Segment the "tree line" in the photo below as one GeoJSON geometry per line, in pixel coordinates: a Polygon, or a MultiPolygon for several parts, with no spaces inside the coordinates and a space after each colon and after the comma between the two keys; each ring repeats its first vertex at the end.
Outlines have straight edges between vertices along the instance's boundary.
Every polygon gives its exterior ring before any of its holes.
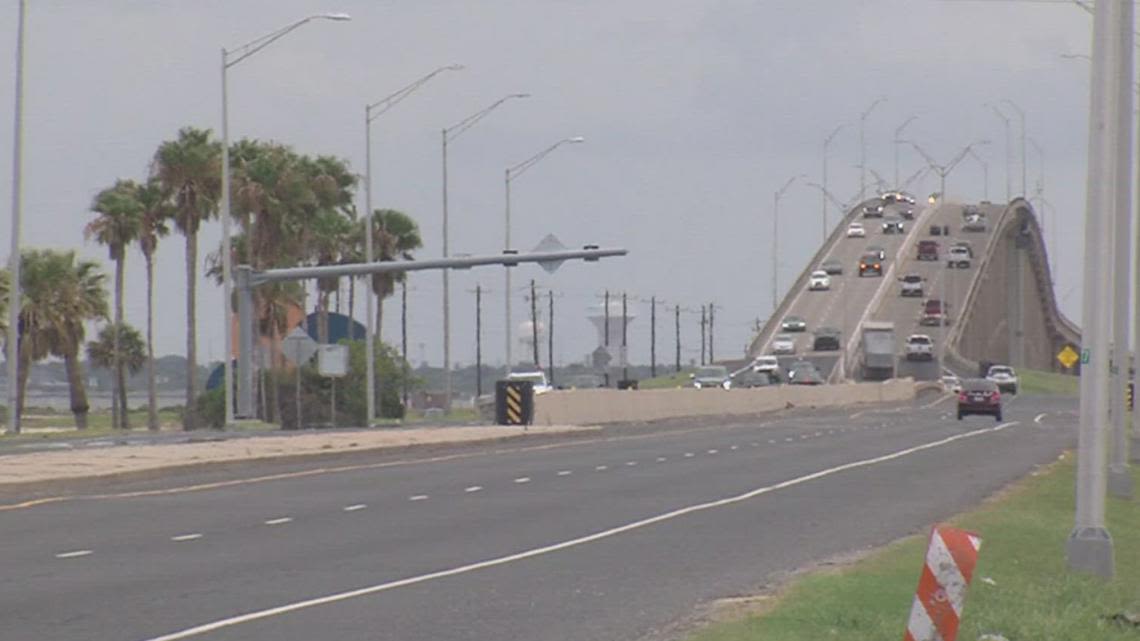
{"type": "MultiPolygon", "coordinates": [[[[220,215],[222,143],[207,129],[188,127],[157,147],[144,179],[121,178],[93,196],[84,237],[106,247],[114,266],[113,307],[109,305],[105,273],[96,262],[77,258],[74,251],[29,249],[21,252],[21,304],[18,339],[19,369],[17,412],[21,412],[31,363],[53,356],[63,360],[68,379],[71,409],[77,429],[85,429],[88,405],[80,355],[88,322],[104,322],[95,340],[85,344],[89,362],[112,370],[112,425],[128,430],[126,373],[147,369],[148,429],[159,429],[154,368],[154,261],[161,241],[175,231],[184,240],[186,327],[186,398],[182,426],[189,431],[200,427],[196,329],[199,256],[198,236],[202,226],[220,215]],[[128,254],[136,247],[143,256],[146,278],[147,312],[145,338],[124,319],[124,283],[128,254]]],[[[365,234],[371,232],[376,260],[410,260],[423,243],[415,220],[393,209],[376,209],[371,230],[353,205],[359,180],[345,160],[330,156],[308,156],[277,142],[243,139],[230,146],[231,212],[237,231],[230,244],[233,264],[249,264],[256,270],[290,266],[357,263],[364,261],[365,234]]],[[[268,341],[271,370],[286,366],[278,344],[288,330],[289,309],[304,308],[304,287],[293,281],[258,286],[253,293],[257,332],[268,341]]],[[[330,278],[316,282],[319,342],[327,342],[331,296],[340,290],[340,279],[330,278]]],[[[376,296],[378,311],[405,274],[373,274],[367,294],[376,296]]],[[[263,417],[278,423],[276,384],[265,386],[264,379],[259,386],[263,417]]],[[[206,275],[221,285],[221,247],[205,256],[206,275]]],[[[0,307],[8,308],[10,274],[0,271],[0,307]]],[[[353,317],[356,279],[349,279],[349,315],[353,317]]],[[[377,313],[373,330],[379,340],[382,312],[377,313]]],[[[6,322],[7,313],[0,315],[0,330],[6,322]]]]}

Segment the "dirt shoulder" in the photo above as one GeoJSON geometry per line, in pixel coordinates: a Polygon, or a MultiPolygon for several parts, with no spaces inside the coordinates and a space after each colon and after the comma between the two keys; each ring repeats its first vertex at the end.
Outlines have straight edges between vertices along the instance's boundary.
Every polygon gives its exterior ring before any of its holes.
{"type": "Polygon", "coordinates": [[[527,429],[511,426],[463,426],[422,428],[338,431],[172,444],[153,444],[14,454],[0,458],[0,489],[10,489],[48,482],[135,475],[166,469],[229,463],[271,460],[374,450],[394,450],[411,447],[500,441],[504,440],[599,431],[598,427],[562,426],[531,426],[527,429]]]}

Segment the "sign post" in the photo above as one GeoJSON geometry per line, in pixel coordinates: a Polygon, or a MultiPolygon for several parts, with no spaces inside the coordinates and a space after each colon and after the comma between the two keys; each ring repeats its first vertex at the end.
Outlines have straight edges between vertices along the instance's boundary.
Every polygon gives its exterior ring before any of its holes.
{"type": "Polygon", "coordinates": [[[319,345],[318,358],[318,370],[320,375],[331,379],[330,419],[332,427],[336,427],[336,379],[347,375],[348,365],[348,345],[334,344],[319,345]]]}
{"type": "Polygon", "coordinates": [[[307,333],[303,328],[297,327],[282,341],[282,352],[296,367],[295,402],[296,422],[295,429],[301,429],[303,425],[302,414],[301,389],[301,371],[304,364],[309,361],[317,350],[318,344],[307,333]]]}

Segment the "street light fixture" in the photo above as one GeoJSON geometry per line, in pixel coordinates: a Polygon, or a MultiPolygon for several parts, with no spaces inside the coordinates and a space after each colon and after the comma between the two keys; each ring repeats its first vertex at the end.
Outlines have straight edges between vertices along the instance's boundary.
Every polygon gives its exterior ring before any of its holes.
{"type": "MultiPolygon", "coordinates": [[[[527,159],[505,170],[505,207],[504,230],[504,250],[511,250],[511,182],[561,146],[565,144],[575,144],[584,142],[585,138],[581,136],[562,139],[527,159]]],[[[508,265],[505,269],[505,329],[506,345],[505,352],[507,373],[509,374],[512,366],[512,313],[511,309],[512,289],[511,269],[508,265]]]]}
{"type": "MultiPolygon", "coordinates": [[[[505,96],[479,111],[450,126],[441,129],[442,153],[442,251],[444,259],[449,258],[448,168],[448,144],[453,141],[476,124],[490,113],[509,100],[530,97],[530,93],[513,93],[505,96]]],[[[449,269],[442,269],[443,292],[442,296],[443,318],[443,351],[445,390],[445,410],[450,413],[451,405],[452,384],[450,354],[450,296],[449,269]]]]}
{"type": "Polygon", "coordinates": [[[792,177],[787,180],[781,188],[774,193],[773,227],[772,244],[772,309],[774,314],[778,304],[778,269],[779,263],[778,259],[779,237],[779,203],[785,193],[797,178],[802,178],[806,179],[806,175],[801,174],[792,177]]]}
{"type": "Polygon", "coordinates": [[[8,412],[7,433],[20,434],[20,416],[18,404],[18,331],[21,306],[21,260],[20,245],[22,214],[22,191],[23,89],[26,11],[26,0],[20,0],[18,7],[17,31],[13,149],[11,200],[12,204],[9,268],[10,282],[6,355],[7,361],[6,391],[8,412]]]}
{"type": "MultiPolygon", "coordinates": [[[[365,185],[365,263],[374,262],[373,234],[372,169],[371,125],[373,121],[412,94],[436,76],[446,71],[459,71],[464,69],[463,65],[454,64],[440,67],[393,93],[380,100],[365,106],[365,164],[366,168],[365,185]]],[[[375,417],[375,368],[374,359],[370,356],[365,358],[366,366],[366,425],[370,426],[375,417]]],[[[374,352],[374,295],[369,286],[366,298],[366,312],[365,353],[371,356],[374,352]]],[[[382,217],[381,224],[386,224],[382,217]]]]}
{"type": "Polygon", "coordinates": [[[837,134],[848,125],[840,124],[826,137],[823,143],[822,166],[822,181],[821,204],[822,220],[821,239],[826,241],[827,233],[827,209],[826,186],[828,183],[828,152],[830,144],[837,134]]]}
{"type": "MultiPolygon", "coordinates": [[[[222,121],[223,149],[222,158],[222,198],[221,209],[223,244],[222,252],[223,276],[224,357],[223,362],[224,379],[225,425],[231,425],[234,419],[231,316],[232,282],[231,218],[230,211],[230,174],[228,118],[228,69],[254,55],[274,42],[307,23],[315,20],[348,21],[350,16],[344,13],[324,13],[310,15],[231,50],[221,49],[222,121]]],[[[252,384],[252,371],[242,375],[247,384],[252,384]]]]}
{"type": "Polygon", "coordinates": [[[953,170],[966,156],[975,145],[987,145],[991,143],[988,139],[984,139],[973,142],[965,147],[949,162],[945,164],[939,164],[924,150],[916,143],[911,140],[904,141],[913,147],[927,162],[929,167],[939,175],[941,181],[939,195],[944,202],[946,197],[945,188],[945,182],[947,177],[953,170]]]}
{"type": "Polygon", "coordinates": [[[866,163],[865,122],[867,118],[877,105],[886,101],[886,97],[879,97],[860,115],[860,135],[859,139],[860,149],[860,159],[861,175],[859,197],[861,202],[865,196],[866,171],[865,170],[866,163]]]}

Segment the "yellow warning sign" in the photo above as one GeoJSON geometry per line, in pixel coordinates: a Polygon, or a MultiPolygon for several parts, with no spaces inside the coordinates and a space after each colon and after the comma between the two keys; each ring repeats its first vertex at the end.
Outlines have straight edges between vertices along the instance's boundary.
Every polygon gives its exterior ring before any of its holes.
{"type": "Polygon", "coordinates": [[[522,407],[521,390],[513,386],[509,386],[506,390],[506,405],[508,424],[513,424],[517,425],[522,423],[522,407]]]}
{"type": "Polygon", "coordinates": [[[1066,345],[1056,356],[1057,360],[1066,368],[1072,368],[1080,357],[1079,353],[1070,345],[1066,345]]]}

